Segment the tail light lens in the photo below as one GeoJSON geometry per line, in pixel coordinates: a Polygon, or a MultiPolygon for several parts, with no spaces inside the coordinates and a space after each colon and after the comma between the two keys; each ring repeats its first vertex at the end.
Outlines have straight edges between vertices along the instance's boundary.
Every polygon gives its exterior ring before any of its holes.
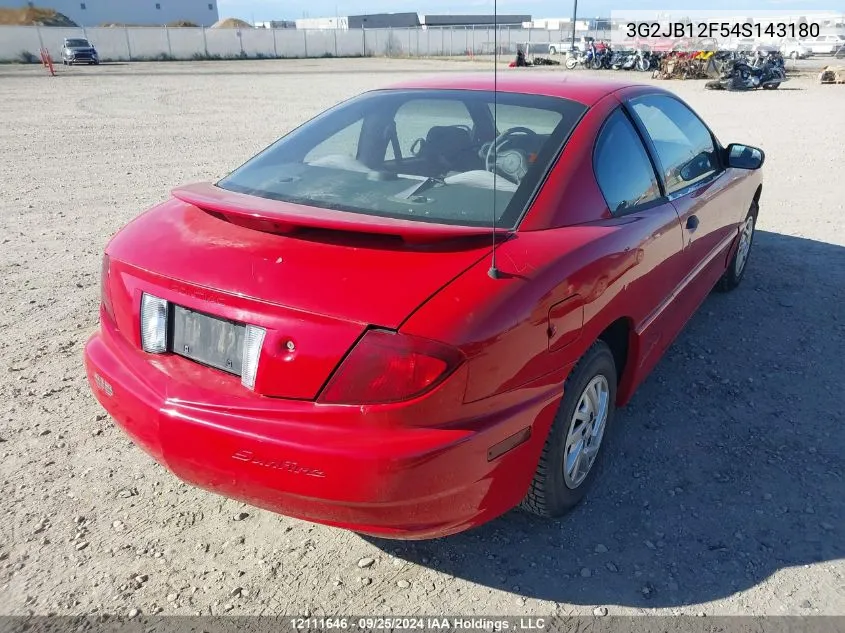
{"type": "Polygon", "coordinates": [[[141,302],[141,340],[144,351],[151,353],[164,353],[167,349],[167,301],[163,299],[144,293],[141,302]]]}
{"type": "Polygon", "coordinates": [[[108,255],[104,254],[101,265],[101,302],[108,316],[114,321],[114,314],[109,285],[110,265],[110,259],[108,255]]]}
{"type": "Polygon", "coordinates": [[[429,391],[446,379],[462,363],[463,355],[457,349],[429,340],[384,330],[369,330],[344,360],[318,398],[318,402],[329,404],[379,404],[408,400],[429,391]]]}
{"type": "Polygon", "coordinates": [[[262,328],[250,325],[246,325],[242,360],[242,384],[250,389],[254,389],[262,345],[264,340],[266,331],[262,328]]]}

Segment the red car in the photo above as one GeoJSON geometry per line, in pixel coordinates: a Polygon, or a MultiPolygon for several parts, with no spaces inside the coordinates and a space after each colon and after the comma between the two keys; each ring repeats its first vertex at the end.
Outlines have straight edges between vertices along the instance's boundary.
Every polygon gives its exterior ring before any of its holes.
{"type": "Polygon", "coordinates": [[[739,285],[746,268],[760,200],[763,151],[744,145],[721,146],[704,122],[677,96],[656,87],[564,78],[553,74],[500,78],[496,93],[492,76],[448,75],[367,93],[340,104],[299,127],[220,181],[176,188],[171,199],[138,217],[111,239],[102,262],[101,327],[84,349],[88,378],[99,402],[134,441],[185,482],[286,515],[384,537],[431,539],[477,526],[519,505],[542,516],[559,516],[574,506],[589,488],[616,407],[624,405],[714,286],[727,291],[739,285]]]}

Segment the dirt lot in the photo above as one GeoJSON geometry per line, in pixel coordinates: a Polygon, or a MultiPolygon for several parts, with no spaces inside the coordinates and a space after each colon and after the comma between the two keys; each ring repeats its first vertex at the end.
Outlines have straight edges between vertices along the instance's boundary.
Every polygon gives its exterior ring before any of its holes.
{"type": "Polygon", "coordinates": [[[612,458],[590,500],[562,522],[542,522],[516,511],[473,532],[438,541],[414,543],[384,542],[273,515],[182,485],[114,428],[89,393],[81,363],[82,344],[97,325],[99,258],[108,237],[179,183],[219,177],[299,122],[345,97],[422,72],[466,71],[469,64],[372,60],[142,64],[63,69],[53,80],[37,67],[0,67],[0,272],[0,456],[0,613],[265,613],[591,614],[598,605],[613,613],[845,614],[845,429],[841,406],[845,366],[845,86],[821,86],[808,77],[793,79],[779,91],[741,94],[704,91],[702,82],[660,82],[676,91],[709,120],[721,140],[754,143],[768,151],[759,230],[745,283],[736,293],[711,297],[628,407],[621,412],[611,446],[612,458]]]}

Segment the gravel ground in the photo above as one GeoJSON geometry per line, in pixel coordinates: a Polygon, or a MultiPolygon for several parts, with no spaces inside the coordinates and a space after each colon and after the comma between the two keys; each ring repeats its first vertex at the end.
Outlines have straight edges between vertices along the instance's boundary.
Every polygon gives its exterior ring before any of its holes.
{"type": "Polygon", "coordinates": [[[82,344],[97,325],[99,256],[110,235],[181,182],[218,178],[293,126],[344,97],[418,73],[468,70],[470,64],[379,60],[323,60],[300,62],[147,63],[64,69],[52,80],[38,67],[0,67],[0,272],[0,456],[0,613],[234,614],[337,613],[591,614],[599,606],[612,613],[845,614],[845,552],[842,389],[845,372],[845,118],[845,86],[821,86],[808,76],[795,78],[778,91],[742,94],[705,91],[702,82],[664,82],[707,118],[721,140],[754,143],[767,151],[760,223],[748,274],[738,292],[710,298],[627,408],[620,413],[607,466],[590,499],[564,520],[545,523],[517,511],[472,532],[437,541],[413,543],[385,542],[278,516],[184,486],[132,444],[103,413],[89,392],[81,365],[82,344]]]}

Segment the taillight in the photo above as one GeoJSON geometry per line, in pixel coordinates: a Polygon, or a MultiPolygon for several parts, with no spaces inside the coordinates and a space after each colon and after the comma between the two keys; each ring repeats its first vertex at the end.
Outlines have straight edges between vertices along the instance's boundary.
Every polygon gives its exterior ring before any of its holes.
{"type": "Polygon", "coordinates": [[[430,340],[384,330],[369,330],[344,360],[318,398],[318,402],[330,404],[374,404],[396,402],[414,398],[432,389],[448,377],[459,365],[463,359],[461,352],[456,349],[430,340]]]}
{"type": "Polygon", "coordinates": [[[110,259],[108,255],[104,254],[102,259],[101,268],[101,302],[105,311],[112,320],[114,320],[114,314],[112,302],[109,285],[110,267],[110,259]]]}
{"type": "Polygon", "coordinates": [[[149,353],[161,354],[167,351],[168,305],[167,300],[142,292],[140,320],[142,349],[149,353]]]}

